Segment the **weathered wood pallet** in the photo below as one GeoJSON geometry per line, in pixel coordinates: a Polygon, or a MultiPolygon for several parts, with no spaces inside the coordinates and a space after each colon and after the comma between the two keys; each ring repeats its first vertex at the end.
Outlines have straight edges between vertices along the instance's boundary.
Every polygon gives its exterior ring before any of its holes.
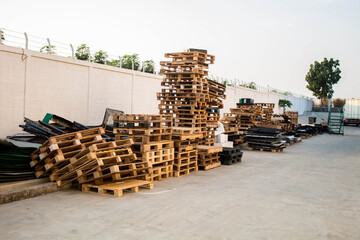
{"type": "Polygon", "coordinates": [[[131,139],[128,139],[124,140],[118,140],[110,142],[101,143],[90,145],[90,146],[74,156],[73,158],[72,156],[71,162],[73,162],[80,158],[81,157],[91,152],[106,151],[112,150],[127,149],[133,145],[133,140],[131,139]]]}
{"type": "Polygon", "coordinates": [[[172,134],[153,135],[125,135],[119,134],[115,136],[116,141],[117,140],[120,140],[133,139],[134,143],[142,143],[147,144],[155,142],[166,141],[171,141],[172,139],[172,134]]]}
{"type": "MultiPolygon", "coordinates": [[[[148,180],[150,176],[152,170],[152,166],[150,162],[140,162],[136,163],[124,164],[116,165],[112,165],[108,167],[87,170],[83,171],[77,168],[76,172],[78,176],[72,180],[77,180],[81,184],[86,183],[95,182],[95,184],[102,184],[107,181],[121,181],[127,179],[136,179],[143,178],[144,180],[148,180]]],[[[58,186],[65,184],[58,180],[57,182],[58,186]]]]}
{"type": "Polygon", "coordinates": [[[113,120],[116,121],[121,121],[127,122],[125,121],[132,122],[157,122],[168,121],[172,121],[172,116],[158,115],[154,115],[136,114],[113,114],[113,120]]]}
{"type": "Polygon", "coordinates": [[[203,137],[203,134],[201,133],[197,133],[199,134],[194,134],[178,135],[174,134],[172,135],[172,139],[175,141],[179,141],[190,140],[199,139],[203,137]]]}
{"type": "Polygon", "coordinates": [[[198,171],[198,166],[193,166],[183,169],[178,170],[174,170],[174,177],[178,177],[192,173],[198,171]]]}
{"type": "Polygon", "coordinates": [[[198,159],[197,156],[190,156],[192,157],[187,157],[176,159],[174,161],[174,169],[177,169],[182,167],[186,167],[190,165],[194,164],[198,165],[197,164],[198,159]]]}
{"type": "Polygon", "coordinates": [[[84,174],[91,173],[98,170],[114,165],[125,165],[128,167],[135,168],[131,164],[136,160],[136,156],[132,153],[130,148],[125,149],[113,150],[103,152],[93,152],[79,158],[62,168],[57,171],[53,172],[50,176],[50,180],[55,181],[62,185],[75,180],[84,174]]]}
{"type": "Polygon", "coordinates": [[[124,135],[165,135],[172,134],[172,128],[168,127],[170,128],[160,128],[142,129],[132,129],[118,128],[114,128],[114,132],[115,134],[124,135]]]}
{"type": "Polygon", "coordinates": [[[204,165],[198,165],[198,169],[201,170],[202,170],[206,171],[214,168],[219,167],[221,166],[221,162],[219,161],[215,161],[208,164],[204,165]]]}
{"type": "Polygon", "coordinates": [[[153,181],[161,181],[163,179],[169,178],[173,176],[173,165],[168,165],[170,166],[153,167],[153,170],[150,178],[152,182],[153,181]]]}
{"type": "Polygon", "coordinates": [[[123,147],[125,148],[112,149],[104,151],[96,152],[88,152],[88,148],[84,150],[70,159],[68,164],[61,168],[57,170],[52,172],[50,176],[50,180],[55,181],[55,180],[64,179],[75,176],[75,171],[78,169],[89,169],[89,166],[93,166],[91,167],[94,168],[101,166],[105,166],[113,164],[124,163],[129,163],[133,162],[137,159],[135,154],[133,154],[131,148],[127,148],[123,147]]]}
{"type": "Polygon", "coordinates": [[[278,149],[261,148],[260,148],[248,147],[248,150],[251,151],[262,151],[277,152],[284,152],[284,148],[278,149]]]}
{"type": "Polygon", "coordinates": [[[222,152],[223,148],[221,147],[213,146],[209,146],[199,145],[197,149],[198,149],[198,154],[201,155],[205,155],[213,153],[217,153],[222,152]]]}
{"type": "Polygon", "coordinates": [[[175,158],[177,159],[186,158],[194,156],[197,156],[198,152],[197,150],[189,150],[191,151],[187,151],[181,152],[175,151],[175,158]]]}
{"type": "Polygon", "coordinates": [[[153,184],[151,181],[133,180],[127,180],[127,181],[111,183],[103,184],[99,185],[91,184],[84,184],[81,186],[83,192],[94,192],[98,194],[105,195],[112,195],[116,197],[121,197],[125,191],[136,192],[138,192],[140,187],[149,189],[153,189],[153,184]]]}
{"type": "Polygon", "coordinates": [[[137,153],[138,159],[142,161],[150,161],[153,165],[154,166],[163,166],[172,165],[174,161],[174,148],[170,148],[168,149],[164,149],[156,151],[141,153],[137,153]]]}
{"type": "MultiPolygon", "coordinates": [[[[45,157],[47,158],[41,160],[37,159],[31,160],[30,164],[35,170],[35,174],[37,178],[45,176],[55,169],[58,169],[69,163],[70,158],[77,154],[88,147],[88,146],[92,144],[93,143],[88,143],[86,144],[76,145],[69,147],[67,147],[66,151],[59,149],[58,149],[53,152],[57,153],[51,158],[49,157],[45,157]]],[[[100,140],[97,142],[105,142],[105,140],[100,140]]]]}
{"type": "Polygon", "coordinates": [[[174,142],[172,141],[161,141],[159,142],[150,143],[148,144],[134,143],[133,148],[134,152],[147,152],[159,150],[170,148],[173,148],[174,146],[174,142]]]}

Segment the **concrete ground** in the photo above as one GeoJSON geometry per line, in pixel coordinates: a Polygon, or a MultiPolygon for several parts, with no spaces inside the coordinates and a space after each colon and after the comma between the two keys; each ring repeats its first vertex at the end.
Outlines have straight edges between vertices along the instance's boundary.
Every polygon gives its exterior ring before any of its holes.
{"type": "Polygon", "coordinates": [[[345,136],[327,135],[315,136],[287,148],[284,153],[245,151],[242,163],[222,167],[205,172],[200,172],[177,178],[173,178],[156,183],[154,189],[126,194],[121,198],[85,193],[75,190],[67,190],[21,201],[0,205],[0,239],[179,239],[242,239],[246,240],[257,239],[285,240],[306,239],[360,239],[360,128],[346,127],[345,136]]]}

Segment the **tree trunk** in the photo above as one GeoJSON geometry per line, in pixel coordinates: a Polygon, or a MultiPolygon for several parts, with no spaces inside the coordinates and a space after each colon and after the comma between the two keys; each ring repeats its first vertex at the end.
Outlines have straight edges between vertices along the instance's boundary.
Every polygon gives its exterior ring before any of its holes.
{"type": "Polygon", "coordinates": [[[323,105],[323,100],[324,99],[320,98],[320,102],[321,100],[320,104],[321,104],[320,106],[322,109],[323,105]]]}

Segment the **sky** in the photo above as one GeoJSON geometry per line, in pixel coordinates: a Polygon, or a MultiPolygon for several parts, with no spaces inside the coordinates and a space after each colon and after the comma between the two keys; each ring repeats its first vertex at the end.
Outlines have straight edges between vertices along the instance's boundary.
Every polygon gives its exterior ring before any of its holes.
{"type": "Polygon", "coordinates": [[[335,92],[334,97],[349,98],[360,98],[360,0],[352,0],[226,0],[218,1],[184,0],[180,1],[148,0],[126,1],[118,0],[88,1],[78,0],[47,1],[39,0],[28,1],[12,0],[0,0],[0,27],[41,37],[64,43],[72,43],[75,47],[86,42],[92,51],[103,50],[116,57],[120,55],[138,53],[141,60],[153,59],[158,66],[160,61],[165,60],[164,53],[181,51],[188,48],[196,48],[207,49],[209,54],[215,55],[215,64],[210,66],[209,75],[255,83],[309,96],[313,95],[306,87],[305,77],[311,63],[328,58],[339,59],[342,79],[334,88],[335,92]]]}

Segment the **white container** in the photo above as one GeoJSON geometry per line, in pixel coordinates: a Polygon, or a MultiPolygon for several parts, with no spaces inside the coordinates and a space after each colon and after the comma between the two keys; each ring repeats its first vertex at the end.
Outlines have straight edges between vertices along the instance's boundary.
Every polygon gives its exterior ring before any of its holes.
{"type": "Polygon", "coordinates": [[[344,108],[344,118],[347,119],[360,119],[360,99],[346,99],[346,102],[344,108]]]}

